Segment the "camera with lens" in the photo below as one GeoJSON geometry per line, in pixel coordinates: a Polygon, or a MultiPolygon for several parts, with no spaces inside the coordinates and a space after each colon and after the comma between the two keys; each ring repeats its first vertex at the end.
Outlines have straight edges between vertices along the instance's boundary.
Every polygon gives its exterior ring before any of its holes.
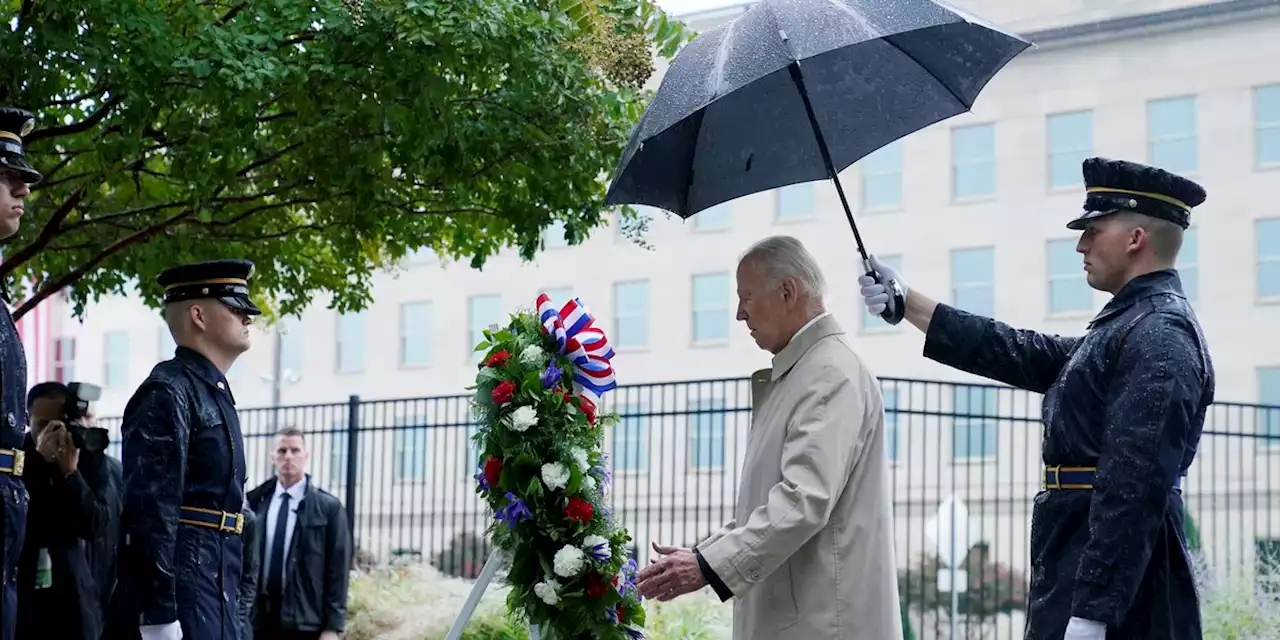
{"type": "Polygon", "coordinates": [[[102,452],[107,448],[109,441],[107,429],[87,427],[77,423],[87,415],[89,404],[100,399],[102,387],[84,382],[72,382],[66,384],[67,396],[64,408],[63,422],[71,435],[74,446],[82,450],[92,452],[102,452]]]}

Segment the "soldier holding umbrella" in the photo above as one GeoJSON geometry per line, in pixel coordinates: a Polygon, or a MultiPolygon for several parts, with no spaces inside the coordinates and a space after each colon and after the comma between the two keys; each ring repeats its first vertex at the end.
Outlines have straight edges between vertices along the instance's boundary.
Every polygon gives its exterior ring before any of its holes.
{"type": "MultiPolygon", "coordinates": [[[[1175,263],[1192,210],[1206,199],[1205,191],[1195,183],[1160,169],[1130,162],[1091,158],[1083,166],[1087,194],[1083,213],[1066,226],[1082,233],[1078,246],[1089,286],[1114,295],[1081,337],[1061,337],[1019,329],[939,303],[906,285],[899,274],[873,260],[875,266],[906,289],[905,319],[925,333],[924,356],[941,363],[1044,395],[1043,491],[1036,496],[1032,518],[1030,607],[1025,637],[1029,640],[1097,640],[1124,638],[1198,639],[1202,637],[1197,592],[1184,536],[1185,511],[1180,482],[1194,458],[1215,387],[1213,367],[1198,320],[1184,294],[1175,263]]],[[[884,286],[865,276],[858,278],[869,311],[879,314],[890,297],[884,286]]]]}

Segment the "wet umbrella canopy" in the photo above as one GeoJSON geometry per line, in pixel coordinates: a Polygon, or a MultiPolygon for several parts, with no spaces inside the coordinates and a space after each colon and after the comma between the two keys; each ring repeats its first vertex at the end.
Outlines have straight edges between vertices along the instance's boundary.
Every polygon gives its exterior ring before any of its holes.
{"type": "MultiPolygon", "coordinates": [[[[786,185],[823,179],[834,179],[865,265],[869,263],[837,174],[852,163],[900,137],[970,109],[981,90],[1000,69],[1030,44],[952,8],[932,0],[762,0],[736,19],[698,36],[675,58],[630,139],[609,188],[607,204],[647,204],[687,217],[723,202],[786,185]]],[[[900,303],[892,316],[901,319],[900,303]]]]}

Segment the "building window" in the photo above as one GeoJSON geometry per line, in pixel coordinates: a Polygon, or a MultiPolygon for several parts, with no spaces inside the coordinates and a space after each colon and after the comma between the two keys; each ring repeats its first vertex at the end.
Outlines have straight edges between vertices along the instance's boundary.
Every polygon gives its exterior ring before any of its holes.
{"type": "Polygon", "coordinates": [[[1265,300],[1280,299],[1280,218],[1256,220],[1257,289],[1259,298],[1265,300]]]}
{"type": "Polygon", "coordinates": [[[1184,232],[1182,245],[1176,261],[1175,267],[1178,272],[1186,298],[1193,303],[1197,301],[1199,289],[1198,264],[1198,235],[1196,227],[1191,227],[1184,232]]]}
{"type": "Polygon", "coordinates": [[[481,295],[468,298],[468,318],[469,336],[468,351],[472,353],[472,357],[478,359],[483,353],[473,351],[475,347],[485,340],[484,331],[492,325],[501,324],[501,300],[499,295],[481,295]]]}
{"type": "Polygon", "coordinates": [[[882,390],[882,396],[885,413],[885,433],[886,451],[888,458],[891,462],[897,462],[899,455],[900,433],[900,415],[898,405],[898,393],[896,389],[882,390]]]}
{"type": "Polygon", "coordinates": [[[996,413],[996,392],[995,388],[958,385],[953,388],[953,404],[955,416],[953,424],[953,459],[959,460],[994,457],[997,449],[997,432],[994,417],[996,413]]]}
{"type": "Polygon", "coordinates": [[[554,287],[544,289],[540,292],[547,295],[550,299],[553,305],[559,310],[568,302],[573,298],[573,291],[572,287],[554,287]]]}
{"type": "Polygon", "coordinates": [[[1148,101],[1147,109],[1148,163],[1176,173],[1186,173],[1195,171],[1197,167],[1196,105],[1194,96],[1148,101]]]}
{"type": "Polygon", "coordinates": [[[710,343],[728,341],[730,312],[729,295],[730,287],[728,274],[700,274],[692,277],[692,319],[694,343],[710,343]]]}
{"type": "Polygon", "coordinates": [[[337,342],[336,356],[337,362],[336,370],[341,373],[359,372],[363,369],[364,361],[364,312],[359,312],[340,314],[337,318],[336,326],[337,342]]]}
{"type": "Polygon", "coordinates": [[[128,385],[129,343],[129,336],[127,331],[114,331],[105,333],[104,340],[104,387],[122,387],[128,385]]]}
{"type": "Polygon", "coordinates": [[[75,380],[76,339],[72,337],[59,337],[54,343],[53,376],[54,380],[65,384],[75,380]]]}
{"type": "Polygon", "coordinates": [[[990,247],[958,249],[951,251],[951,275],[952,305],[978,315],[993,316],[995,300],[994,265],[994,249],[990,247]]]}
{"type": "Polygon", "coordinates": [[[1093,306],[1093,289],[1088,285],[1083,267],[1082,256],[1076,251],[1077,239],[1058,239],[1047,241],[1047,272],[1049,295],[1049,311],[1051,315],[1090,311],[1093,306]]]}
{"type": "Polygon", "coordinates": [[[428,301],[415,301],[400,304],[400,365],[405,366],[422,366],[430,363],[432,327],[431,319],[432,303],[428,301]]]}
{"type": "Polygon", "coordinates": [[[565,223],[561,220],[553,220],[544,230],[543,235],[544,243],[546,248],[559,248],[568,246],[565,223]]]}
{"type": "Polygon", "coordinates": [[[815,195],[813,183],[802,183],[782,187],[777,190],[778,198],[778,209],[777,216],[779,220],[791,220],[812,217],[815,212],[815,195]]]}
{"type": "Polygon", "coordinates": [[[174,358],[176,354],[176,343],[168,326],[160,326],[157,331],[158,361],[164,361],[174,358]]]}
{"type": "Polygon", "coordinates": [[[960,200],[964,199],[994,196],[996,188],[994,124],[982,124],[952,128],[952,177],[953,199],[960,200]]]}
{"type": "MultiPolygon", "coordinates": [[[[860,304],[863,331],[886,331],[898,329],[895,325],[891,325],[884,321],[880,316],[872,314],[868,309],[865,304],[860,304]]],[[[885,266],[901,273],[902,267],[902,256],[897,254],[892,255],[877,256],[878,261],[885,266]]],[[[861,270],[855,275],[862,275],[861,270]]]]}
{"type": "Polygon", "coordinates": [[[614,331],[609,337],[615,346],[622,348],[640,348],[648,345],[649,294],[649,281],[635,281],[614,283],[614,331]]]}
{"type": "Polygon", "coordinates": [[[394,437],[393,475],[396,482],[417,481],[424,479],[426,475],[428,456],[428,428],[417,419],[412,417],[400,417],[397,421],[394,437]]]}
{"type": "Polygon", "coordinates": [[[693,216],[694,226],[695,230],[721,230],[729,228],[731,215],[730,203],[725,202],[701,211],[693,216]]]}
{"type": "Polygon", "coordinates": [[[693,429],[690,434],[689,452],[690,458],[689,464],[695,470],[721,469],[724,465],[725,433],[725,416],[723,399],[695,400],[691,405],[693,429]]]}
{"type": "Polygon", "coordinates": [[[645,471],[648,465],[647,452],[648,447],[647,426],[647,418],[641,415],[644,411],[638,404],[619,405],[616,409],[620,422],[613,428],[612,459],[614,471],[645,471]]]}
{"type": "Polygon", "coordinates": [[[303,362],[303,353],[305,348],[304,339],[304,330],[303,325],[299,319],[295,317],[282,318],[277,329],[280,333],[281,365],[282,373],[286,379],[297,378],[301,374],[303,362]]]}
{"type": "Polygon", "coordinates": [[[1048,152],[1048,178],[1050,188],[1074,187],[1083,183],[1082,166],[1084,160],[1092,155],[1093,132],[1091,111],[1074,112],[1049,115],[1046,121],[1048,152]]]}
{"type": "Polygon", "coordinates": [[[859,162],[861,169],[861,189],[862,209],[867,210],[880,210],[901,207],[903,203],[902,188],[903,156],[901,140],[896,140],[866,156],[859,162]]]}
{"type": "Polygon", "coordinates": [[[1257,165],[1280,164],[1280,84],[1255,87],[1254,94],[1255,143],[1257,165]]]}
{"type": "Polygon", "coordinates": [[[1280,437],[1280,366],[1259,368],[1257,373],[1258,379],[1258,404],[1268,407],[1260,410],[1259,421],[1259,432],[1270,437],[1280,437]]]}

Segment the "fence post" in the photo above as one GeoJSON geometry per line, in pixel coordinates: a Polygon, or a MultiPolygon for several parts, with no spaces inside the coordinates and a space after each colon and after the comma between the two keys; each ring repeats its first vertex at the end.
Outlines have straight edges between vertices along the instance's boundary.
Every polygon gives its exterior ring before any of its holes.
{"type": "Polygon", "coordinates": [[[358,463],[359,459],[358,438],[361,402],[359,395],[350,395],[348,400],[347,445],[348,458],[346,468],[345,504],[347,512],[349,526],[351,530],[351,538],[354,545],[356,526],[356,505],[357,495],[356,488],[358,476],[358,463]]]}

